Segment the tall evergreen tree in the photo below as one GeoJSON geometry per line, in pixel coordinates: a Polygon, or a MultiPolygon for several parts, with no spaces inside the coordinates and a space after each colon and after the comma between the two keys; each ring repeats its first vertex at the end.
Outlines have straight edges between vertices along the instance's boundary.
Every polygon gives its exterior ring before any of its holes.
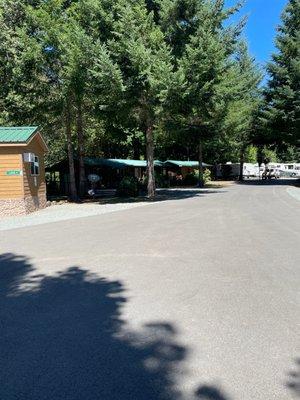
{"type": "MultiPolygon", "coordinates": [[[[19,2],[19,12],[12,11],[14,16],[21,15],[22,19],[13,29],[17,38],[15,47],[9,46],[9,37],[14,35],[7,34],[7,42],[3,45],[7,55],[7,49],[15,49],[17,56],[10,50],[13,66],[9,84],[3,87],[3,98],[11,121],[20,121],[21,125],[26,121],[34,121],[47,127],[51,120],[51,127],[49,131],[50,147],[54,148],[57,137],[55,131],[60,129],[59,124],[64,128],[69,161],[70,190],[72,199],[77,199],[74,164],[74,144],[79,158],[79,194],[84,195],[85,185],[84,154],[86,138],[87,123],[99,103],[113,101],[115,90],[122,90],[122,80],[118,68],[112,61],[105,44],[111,32],[112,12],[109,1],[104,0],[100,2],[93,0],[77,1],[67,3],[62,0],[51,0],[47,2],[19,2]]],[[[3,20],[11,20],[7,17],[7,6],[13,7],[9,0],[2,0],[3,9],[0,15],[4,15],[3,20]]]]}
{"type": "Polygon", "coordinates": [[[115,27],[115,38],[111,46],[122,71],[125,90],[125,107],[136,121],[139,129],[145,133],[147,166],[148,196],[152,200],[155,195],[154,154],[154,129],[159,122],[164,109],[164,105],[169,89],[172,85],[172,58],[170,50],[166,44],[163,32],[155,21],[154,11],[149,11],[144,0],[133,1],[124,1],[118,11],[119,18],[115,27]]]}
{"type": "Polygon", "coordinates": [[[238,34],[236,30],[224,27],[224,22],[229,14],[223,10],[224,1],[203,1],[198,9],[195,18],[197,22],[197,30],[190,37],[179,63],[179,71],[184,77],[182,87],[175,90],[182,95],[179,104],[179,116],[181,123],[189,134],[193,134],[197,139],[199,166],[199,186],[203,186],[203,143],[212,139],[220,131],[227,111],[228,105],[234,94],[233,85],[235,77],[234,63],[232,59],[238,34]]]}
{"type": "Polygon", "coordinates": [[[245,152],[247,148],[251,143],[252,134],[254,130],[254,125],[255,121],[261,101],[261,96],[259,88],[259,84],[262,78],[261,72],[255,62],[255,59],[250,56],[248,52],[247,46],[244,42],[240,42],[238,48],[233,71],[233,96],[229,103],[223,129],[225,133],[230,135],[234,142],[239,154],[240,168],[240,180],[243,180],[243,167],[245,156],[245,152]]]}
{"type": "Polygon", "coordinates": [[[266,91],[266,108],[263,114],[264,124],[263,128],[268,134],[268,141],[280,145],[284,144],[289,145],[300,146],[300,0],[289,0],[289,1],[282,15],[282,22],[278,29],[276,41],[278,52],[273,55],[272,60],[268,66],[268,70],[270,77],[266,91]]]}

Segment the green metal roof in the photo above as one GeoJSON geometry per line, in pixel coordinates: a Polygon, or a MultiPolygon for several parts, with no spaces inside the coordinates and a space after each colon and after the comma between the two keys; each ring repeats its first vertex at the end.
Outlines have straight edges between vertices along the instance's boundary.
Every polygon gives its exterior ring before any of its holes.
{"type": "MultiPolygon", "coordinates": [[[[172,160],[168,160],[163,164],[168,165],[174,165],[180,167],[185,167],[196,168],[199,166],[199,162],[197,161],[188,161],[172,160]]],[[[203,163],[201,164],[205,167],[208,167],[212,165],[204,163],[203,163]]]]}
{"type": "Polygon", "coordinates": [[[36,126],[33,126],[29,127],[0,127],[0,143],[26,143],[35,132],[37,131],[38,127],[36,126]]]}
{"type": "MultiPolygon", "coordinates": [[[[114,159],[92,158],[88,158],[88,157],[84,159],[86,165],[95,166],[105,166],[120,169],[128,167],[134,167],[138,168],[141,167],[145,167],[148,165],[147,164],[146,160],[142,160],[120,159],[114,159]]],[[[161,166],[163,164],[158,160],[154,162],[156,167],[157,166],[161,166]]]]}

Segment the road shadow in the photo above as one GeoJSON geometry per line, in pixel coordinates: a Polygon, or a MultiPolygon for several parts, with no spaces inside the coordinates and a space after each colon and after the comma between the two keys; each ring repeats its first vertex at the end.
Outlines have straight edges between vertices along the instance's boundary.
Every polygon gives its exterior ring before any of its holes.
{"type": "Polygon", "coordinates": [[[119,312],[126,301],[122,284],[118,281],[101,280],[78,267],[72,267],[55,277],[34,276],[28,279],[28,273],[34,271],[27,259],[8,254],[1,257],[0,286],[1,309],[0,314],[1,325],[0,334],[2,342],[0,352],[1,382],[0,399],[41,400],[52,399],[105,400],[179,399],[180,395],[175,389],[172,374],[176,365],[184,359],[187,350],[175,342],[176,330],[171,324],[157,322],[147,326],[141,334],[121,335],[124,323],[119,312]]]}
{"type": "Polygon", "coordinates": [[[270,179],[264,180],[260,179],[245,179],[242,181],[236,181],[236,183],[241,185],[260,186],[298,186],[300,185],[300,181],[299,179],[291,178],[290,179],[286,178],[281,178],[283,179],[270,179]]]}
{"type": "Polygon", "coordinates": [[[204,385],[199,387],[195,394],[197,399],[200,400],[229,400],[229,398],[224,395],[219,388],[212,386],[206,385],[204,385]]]}
{"type": "MultiPolygon", "coordinates": [[[[176,326],[165,321],[157,321],[146,324],[140,332],[128,331],[122,318],[122,308],[128,300],[124,286],[119,280],[111,281],[97,276],[77,266],[71,267],[53,277],[35,274],[35,270],[27,258],[13,254],[2,254],[0,260],[0,399],[9,400],[234,400],[215,385],[203,384],[187,397],[178,387],[177,382],[178,376],[183,377],[186,372],[183,364],[188,354],[188,350],[178,342],[176,326]]],[[[296,368],[289,372],[286,385],[296,397],[300,397],[300,358],[295,360],[296,368]]]]}
{"type": "Polygon", "coordinates": [[[155,199],[154,201],[178,200],[188,199],[189,198],[202,197],[213,194],[219,194],[227,192],[223,190],[211,189],[207,189],[191,188],[189,189],[161,189],[157,190],[157,194],[155,199]]]}
{"type": "Polygon", "coordinates": [[[135,198],[123,198],[119,197],[105,198],[87,199],[82,202],[85,203],[92,203],[101,205],[106,204],[120,204],[127,203],[150,202],[160,202],[172,200],[182,200],[191,198],[202,197],[212,194],[218,194],[225,193],[225,190],[220,190],[212,188],[210,189],[188,188],[174,188],[170,189],[157,189],[156,196],[153,200],[149,200],[145,194],[135,198]]]}
{"type": "Polygon", "coordinates": [[[296,358],[295,361],[295,368],[291,371],[288,373],[288,377],[287,386],[293,393],[297,398],[300,398],[300,358],[296,358]]]}
{"type": "MultiPolygon", "coordinates": [[[[121,282],[100,278],[77,266],[72,267],[52,277],[35,274],[35,270],[26,257],[9,254],[0,255],[0,335],[1,339],[0,354],[0,398],[7,400],[164,400],[183,400],[184,396],[176,386],[176,376],[185,374],[182,364],[187,354],[187,349],[178,343],[176,327],[166,322],[155,322],[145,325],[141,332],[131,332],[125,329],[125,322],[121,316],[122,308],[127,301],[126,292],[121,282]]],[[[201,388],[193,398],[212,400],[226,399],[215,388],[205,389],[201,388]]]]}

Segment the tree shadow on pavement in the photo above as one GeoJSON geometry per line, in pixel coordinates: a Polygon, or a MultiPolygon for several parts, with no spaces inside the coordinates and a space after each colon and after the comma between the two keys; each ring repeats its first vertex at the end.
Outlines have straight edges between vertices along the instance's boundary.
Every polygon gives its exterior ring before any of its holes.
{"type": "Polygon", "coordinates": [[[1,304],[0,317],[1,322],[0,329],[1,344],[0,353],[0,398],[7,400],[53,400],[66,399],[75,400],[126,400],[179,399],[181,394],[176,390],[173,375],[186,355],[186,350],[175,342],[176,333],[175,328],[165,323],[153,323],[145,327],[142,333],[122,334],[123,322],[120,315],[120,309],[125,302],[124,289],[120,282],[100,279],[77,267],[73,267],[55,277],[34,276],[29,279],[27,274],[34,270],[25,258],[7,254],[0,258],[0,300],[1,304]]]}
{"type": "Polygon", "coordinates": [[[113,199],[109,199],[100,201],[100,204],[125,203],[148,202],[158,202],[170,200],[183,200],[198,197],[202,197],[207,195],[221,193],[225,193],[225,190],[209,189],[202,189],[194,188],[187,189],[178,188],[174,189],[157,189],[156,195],[154,200],[149,200],[146,195],[134,198],[119,198],[117,197],[113,199]]]}
{"type": "Polygon", "coordinates": [[[103,205],[104,204],[134,203],[143,202],[160,202],[170,200],[181,200],[198,197],[202,197],[207,195],[220,193],[224,193],[227,191],[219,189],[213,188],[209,189],[189,188],[171,188],[169,189],[157,189],[156,196],[154,200],[149,200],[145,194],[138,197],[132,198],[123,198],[119,197],[105,198],[101,198],[89,199],[85,202],[103,205]]]}
{"type": "MultiPolygon", "coordinates": [[[[164,321],[148,323],[140,332],[129,331],[126,327],[126,321],[122,319],[122,308],[126,302],[125,289],[120,281],[111,281],[94,275],[79,267],[71,267],[53,277],[35,274],[35,270],[27,258],[11,254],[0,255],[0,399],[7,400],[232,400],[215,385],[202,385],[189,397],[179,389],[177,382],[179,376],[183,377],[186,373],[183,363],[189,351],[177,341],[177,329],[171,324],[164,321]]],[[[297,370],[290,372],[287,386],[296,396],[300,397],[300,359],[296,359],[297,370]]]]}
{"type": "Polygon", "coordinates": [[[241,185],[260,186],[299,186],[300,182],[300,180],[299,179],[291,178],[290,179],[286,178],[281,178],[283,179],[270,179],[264,180],[260,179],[245,179],[242,181],[236,181],[236,183],[241,185]]]}
{"type": "Polygon", "coordinates": [[[201,189],[197,188],[183,189],[177,188],[179,189],[161,189],[157,190],[157,194],[155,199],[153,200],[156,202],[170,200],[181,200],[190,198],[201,197],[208,195],[214,194],[225,193],[225,191],[223,190],[209,189],[201,189]]]}
{"type": "Polygon", "coordinates": [[[292,371],[289,372],[288,377],[287,387],[292,391],[295,396],[300,398],[300,358],[296,358],[295,361],[296,367],[297,368],[292,371]]]}
{"type": "Polygon", "coordinates": [[[221,390],[215,387],[206,385],[204,385],[200,387],[199,388],[196,392],[196,398],[199,400],[229,400],[229,398],[227,397],[225,397],[225,395],[221,393],[221,390]]]}
{"type": "MultiPolygon", "coordinates": [[[[185,373],[182,365],[188,351],[176,341],[177,332],[174,326],[165,322],[155,322],[147,325],[139,332],[127,331],[121,315],[122,308],[126,301],[125,290],[121,282],[100,278],[78,267],[72,267],[52,277],[35,274],[35,270],[26,257],[9,254],[0,255],[0,335],[1,339],[0,354],[0,398],[4,400],[159,400],[182,400],[186,398],[176,386],[176,377],[185,373]]],[[[229,400],[213,387],[203,386],[189,399],[214,400],[229,400]]]]}

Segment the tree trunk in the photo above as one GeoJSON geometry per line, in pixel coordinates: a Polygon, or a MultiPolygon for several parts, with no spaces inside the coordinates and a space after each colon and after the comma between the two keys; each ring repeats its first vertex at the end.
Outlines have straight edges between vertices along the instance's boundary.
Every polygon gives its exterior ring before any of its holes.
{"type": "Polygon", "coordinates": [[[259,180],[261,179],[260,168],[263,162],[263,159],[262,146],[258,146],[257,158],[258,166],[258,173],[259,177],[258,175],[259,180]]]}
{"type": "Polygon", "coordinates": [[[70,107],[69,103],[67,103],[65,113],[65,124],[67,143],[68,154],[69,170],[69,196],[72,202],[73,201],[77,201],[78,199],[76,184],[75,173],[74,163],[73,146],[72,140],[71,125],[71,116],[70,107]]]}
{"type": "Polygon", "coordinates": [[[133,147],[133,158],[137,160],[141,159],[140,158],[141,152],[140,146],[140,142],[139,138],[138,138],[134,136],[133,139],[132,143],[133,147]]]}
{"type": "Polygon", "coordinates": [[[243,175],[244,167],[244,153],[245,151],[243,146],[240,151],[240,164],[239,177],[239,181],[243,181],[244,179],[244,173],[243,175]]]}
{"type": "Polygon", "coordinates": [[[83,122],[82,107],[82,103],[80,99],[79,99],[77,103],[77,117],[76,121],[77,127],[78,149],[79,165],[79,194],[81,198],[85,195],[86,183],[85,171],[84,156],[84,139],[83,122]]]}
{"type": "Polygon", "coordinates": [[[203,168],[203,148],[202,139],[199,140],[198,151],[198,157],[199,167],[198,165],[199,170],[198,181],[198,186],[201,187],[199,188],[204,187],[203,168]]]}
{"type": "Polygon", "coordinates": [[[154,143],[153,130],[153,126],[152,124],[148,124],[146,131],[146,145],[147,167],[147,178],[148,182],[147,187],[147,194],[149,199],[154,199],[155,197],[155,184],[154,163],[154,143]]]}

